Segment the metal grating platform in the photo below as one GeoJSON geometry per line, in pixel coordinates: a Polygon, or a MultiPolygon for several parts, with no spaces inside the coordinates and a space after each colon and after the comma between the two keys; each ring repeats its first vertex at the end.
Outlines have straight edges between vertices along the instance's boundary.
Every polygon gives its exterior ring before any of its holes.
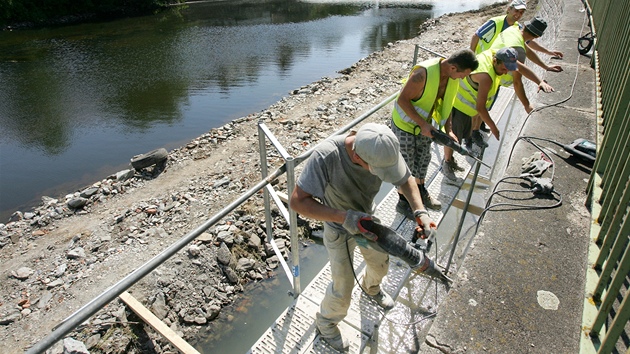
{"type": "MultiPolygon", "coordinates": [[[[381,310],[364,295],[359,287],[355,285],[350,308],[345,320],[338,326],[350,343],[349,353],[387,353],[416,352],[424,339],[417,335],[424,330],[428,330],[429,320],[436,312],[439,304],[448,293],[447,288],[425,276],[412,273],[406,263],[395,257],[391,257],[389,271],[381,286],[396,300],[396,306],[384,315],[381,310]]],[[[315,327],[315,317],[330,281],[330,269],[328,264],[303,291],[289,308],[280,315],[248,352],[254,354],[263,353],[338,353],[320,340],[315,327]]],[[[426,180],[429,192],[443,203],[443,208],[439,211],[429,210],[431,218],[439,224],[462,186],[455,186],[444,183],[444,176],[440,173],[443,156],[443,148],[435,144],[426,180]]],[[[378,206],[375,214],[383,224],[394,228],[402,236],[410,239],[416,223],[405,218],[394,209],[398,201],[397,190],[392,189],[378,206]]],[[[491,112],[491,117],[501,117],[513,95],[513,90],[503,88],[491,112]]],[[[455,154],[456,162],[466,170],[455,174],[459,177],[466,179],[472,168],[473,159],[455,154]]],[[[354,253],[354,267],[359,280],[365,267],[361,253],[357,248],[354,253]]],[[[429,256],[441,265],[447,252],[435,255],[433,249],[429,256]]]]}

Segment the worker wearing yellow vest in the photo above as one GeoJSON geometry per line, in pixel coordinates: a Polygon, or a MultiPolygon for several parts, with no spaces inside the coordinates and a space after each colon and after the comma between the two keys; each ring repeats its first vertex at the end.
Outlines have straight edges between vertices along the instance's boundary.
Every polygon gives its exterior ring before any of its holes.
{"type": "MultiPolygon", "coordinates": [[[[499,16],[491,18],[472,35],[470,47],[477,54],[490,48],[501,32],[509,28],[521,26],[518,21],[522,18],[527,6],[525,0],[512,0],[506,10],[506,15],[499,16]]],[[[471,147],[472,142],[483,147],[487,146],[479,129],[487,131],[479,116],[473,117],[473,124],[472,141],[467,139],[467,147],[471,147]]],[[[525,44],[528,50],[535,50],[559,59],[563,58],[563,53],[559,51],[550,50],[533,40],[531,40],[525,44]]],[[[546,70],[553,71],[562,71],[562,67],[553,65],[555,66],[547,66],[546,70]]],[[[505,86],[510,86],[512,81],[506,81],[505,86]]]]}
{"type": "Polygon", "coordinates": [[[480,27],[477,30],[472,36],[471,40],[470,49],[478,54],[485,50],[489,49],[500,33],[512,26],[518,26],[518,21],[523,15],[526,9],[526,4],[525,0],[512,0],[506,11],[506,15],[497,16],[490,19],[480,27]]]}
{"type": "MultiPolygon", "coordinates": [[[[401,153],[415,178],[419,188],[423,203],[426,207],[436,210],[441,210],[441,203],[430,195],[425,187],[425,178],[428,166],[431,159],[431,149],[433,122],[442,128],[449,116],[455,99],[460,79],[465,77],[478,67],[477,60],[473,52],[466,49],[454,53],[447,59],[434,58],[420,63],[413,67],[396,100],[392,114],[392,129],[399,141],[401,153]]],[[[409,204],[403,195],[399,193],[398,211],[408,216],[410,209],[409,204]]]]}
{"type": "MultiPolygon", "coordinates": [[[[445,131],[460,142],[464,139],[469,139],[471,133],[472,117],[478,114],[490,129],[497,140],[500,138],[500,132],[490,116],[488,110],[495,98],[495,93],[499,86],[501,77],[509,72],[519,72],[531,79],[532,71],[518,61],[518,53],[514,48],[506,47],[497,50],[491,49],[476,55],[480,66],[468,76],[461,80],[450,118],[446,121],[445,131]]],[[[445,146],[444,151],[444,162],[442,172],[446,176],[455,172],[447,168],[451,165],[447,162],[453,160],[453,150],[445,146]]]]}

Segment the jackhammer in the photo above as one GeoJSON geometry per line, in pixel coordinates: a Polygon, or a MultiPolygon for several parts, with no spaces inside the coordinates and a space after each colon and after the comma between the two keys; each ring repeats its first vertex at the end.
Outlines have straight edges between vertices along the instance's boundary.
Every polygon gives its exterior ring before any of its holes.
{"type": "Polygon", "coordinates": [[[427,257],[425,253],[415,247],[401,236],[395,231],[370,219],[360,219],[359,225],[365,230],[370,233],[372,237],[365,236],[382,248],[386,252],[391,255],[398,257],[409,265],[411,269],[418,273],[427,275],[437,279],[448,285],[452,280],[445,275],[435,263],[434,261],[427,257]]]}
{"type": "Polygon", "coordinates": [[[478,162],[489,168],[493,168],[485,163],[480,159],[476,157],[473,153],[450,137],[445,133],[439,130],[432,130],[432,136],[433,134],[432,140],[439,144],[450,148],[462,155],[469,156],[478,162]]]}

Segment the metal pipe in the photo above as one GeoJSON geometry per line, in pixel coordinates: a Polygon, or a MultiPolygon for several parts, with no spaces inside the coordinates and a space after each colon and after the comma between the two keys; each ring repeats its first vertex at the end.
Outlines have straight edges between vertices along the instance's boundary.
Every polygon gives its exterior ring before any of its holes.
{"type": "MultiPolygon", "coordinates": [[[[293,267],[292,271],[293,275],[293,296],[296,297],[301,293],[300,278],[299,238],[297,226],[297,214],[293,209],[289,208],[289,227],[292,257],[293,261],[293,267]]],[[[288,197],[290,198],[293,192],[295,184],[295,160],[291,157],[286,159],[287,173],[287,179],[288,197]]]]}
{"type": "MultiPolygon", "coordinates": [[[[43,352],[109,303],[134,284],[159,266],[212,226],[245,201],[281,175],[286,172],[287,165],[286,163],[267,176],[200,226],[195,229],[118,282],[75,312],[54,328],[51,333],[28,349],[25,353],[34,354],[43,352]]],[[[386,105],[399,94],[396,92],[368,111],[343,127],[328,138],[294,159],[294,167],[310,156],[315,148],[331,137],[345,133],[355,125],[362,121],[386,105]]],[[[261,169],[266,169],[265,139],[259,136],[259,144],[261,148],[261,156],[265,162],[261,162],[261,169]]],[[[268,236],[270,231],[268,223],[268,236]]]]}
{"type": "Polygon", "coordinates": [[[412,64],[412,68],[413,67],[415,66],[417,62],[417,58],[419,50],[419,46],[415,44],[414,53],[412,64]]]}
{"type": "MultiPolygon", "coordinates": [[[[268,169],[266,155],[266,142],[264,132],[262,128],[262,120],[259,120],[258,125],[259,149],[261,170],[262,178],[265,179],[268,173],[268,169]]],[[[272,232],[271,214],[270,201],[270,195],[266,188],[263,192],[263,197],[265,209],[266,231],[268,241],[270,240],[272,232]]]]}
{"type": "MultiPolygon", "coordinates": [[[[459,240],[459,238],[467,212],[468,207],[470,204],[471,199],[474,192],[474,189],[479,172],[481,167],[480,163],[476,162],[475,170],[465,204],[463,208],[463,214],[460,219],[458,225],[450,255],[446,266],[444,272],[446,274],[448,273],[454,254],[456,248],[459,240]]],[[[483,155],[485,148],[482,148],[480,156],[484,156],[483,155]]]]}
{"type": "Polygon", "coordinates": [[[443,58],[447,58],[447,57],[441,54],[427,48],[419,45],[416,45],[417,48],[420,48],[426,51],[443,58]]]}
{"type": "Polygon", "coordinates": [[[200,235],[253,195],[262,189],[269,183],[286,171],[286,165],[283,165],[266,178],[258,183],[207,221],[160,253],[143,265],[115,284],[106,291],[94,299],[70,316],[59,325],[55,327],[51,333],[27,350],[26,353],[30,354],[41,353],[58,341],[118,296],[175,254],[200,235]]]}
{"type": "Polygon", "coordinates": [[[356,118],[332,134],[327,138],[321,142],[305,152],[295,158],[295,164],[296,166],[305,160],[314,152],[317,147],[333,137],[340,135],[347,132],[356,125],[364,120],[377,111],[382,108],[389,103],[398,96],[398,92],[396,92],[368,111],[360,116],[356,118]]]}
{"type": "MultiPolygon", "coordinates": [[[[259,126],[259,130],[266,136],[281,155],[283,159],[287,159],[291,157],[290,155],[277,139],[275,136],[264,123],[265,122],[259,121],[258,126],[259,126]]],[[[266,162],[266,155],[265,157],[264,156],[266,162]]]]}

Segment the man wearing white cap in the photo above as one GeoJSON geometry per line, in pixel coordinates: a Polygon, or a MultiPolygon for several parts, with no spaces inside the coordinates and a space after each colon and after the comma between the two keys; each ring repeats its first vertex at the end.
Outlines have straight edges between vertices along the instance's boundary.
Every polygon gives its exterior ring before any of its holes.
{"type": "Polygon", "coordinates": [[[527,6],[525,0],[512,0],[506,10],[506,15],[497,16],[490,19],[480,27],[477,30],[472,36],[471,40],[470,49],[474,51],[477,54],[485,50],[489,49],[500,33],[512,26],[518,26],[518,22],[525,12],[527,6]]]}
{"type": "MultiPolygon", "coordinates": [[[[474,51],[478,54],[485,50],[489,49],[502,32],[512,27],[516,27],[520,29],[519,21],[522,17],[527,7],[525,0],[513,0],[509,3],[505,16],[501,15],[490,19],[473,34],[471,40],[470,49],[474,51]]],[[[538,51],[554,57],[563,58],[563,53],[559,51],[553,51],[546,48],[533,40],[529,40],[525,45],[530,53],[528,57],[546,70],[557,72],[562,71],[561,67],[557,65],[549,66],[543,63],[542,61],[532,50],[538,51]]],[[[479,131],[482,125],[481,119],[477,116],[473,118],[473,124],[472,141],[476,144],[484,147],[488,145],[483,140],[483,136],[479,131]]],[[[506,86],[511,86],[511,81],[507,80],[501,85],[506,86]]],[[[470,143],[470,139],[466,142],[470,143]]]]}
{"type": "MultiPolygon", "coordinates": [[[[351,258],[358,244],[367,265],[361,286],[379,305],[386,309],[394,308],[394,300],[380,288],[381,281],[388,272],[389,255],[370,246],[359,222],[371,218],[375,210],[374,199],[380,189],[382,181],[391,183],[401,190],[413,208],[416,221],[423,230],[435,229],[436,225],[429,217],[423,205],[417,185],[400,152],[398,140],[388,126],[368,122],[357,131],[344,136],[334,137],[322,143],[307,160],[290,199],[290,207],[303,216],[324,221],[324,243],[329,255],[332,281],[329,285],[316,317],[316,325],[321,338],[334,348],[341,351],[348,349],[348,342],[341,334],[338,325],[347,314],[355,281],[351,258]]],[[[423,266],[415,270],[424,273],[427,268],[423,266]]]]}

